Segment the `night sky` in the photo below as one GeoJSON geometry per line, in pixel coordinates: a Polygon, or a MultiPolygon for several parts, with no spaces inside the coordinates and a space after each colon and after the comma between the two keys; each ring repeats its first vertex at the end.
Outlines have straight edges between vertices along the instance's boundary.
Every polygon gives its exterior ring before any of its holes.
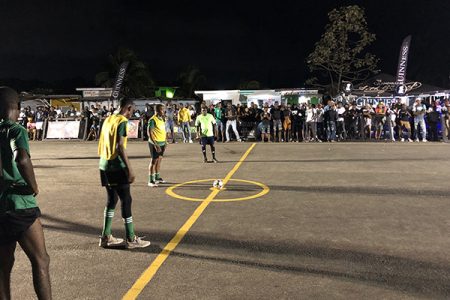
{"type": "Polygon", "coordinates": [[[207,89],[236,89],[241,81],[259,80],[264,88],[301,87],[309,76],[305,60],[322,34],[328,21],[327,14],[333,8],[350,4],[358,4],[365,8],[369,31],[375,33],[377,38],[370,50],[380,58],[379,68],[382,72],[395,74],[400,45],[405,36],[412,34],[412,42],[407,77],[450,89],[450,1],[404,1],[333,1],[319,0],[306,2],[300,1],[273,1],[269,4],[264,4],[260,1],[182,1],[178,2],[166,1],[18,1],[0,0],[0,31],[2,39],[0,46],[0,78],[37,79],[48,82],[79,77],[92,85],[96,73],[104,70],[108,55],[113,53],[121,46],[134,50],[140,59],[147,63],[154,80],[158,85],[173,85],[179,73],[189,65],[196,65],[207,78],[207,89]]]}

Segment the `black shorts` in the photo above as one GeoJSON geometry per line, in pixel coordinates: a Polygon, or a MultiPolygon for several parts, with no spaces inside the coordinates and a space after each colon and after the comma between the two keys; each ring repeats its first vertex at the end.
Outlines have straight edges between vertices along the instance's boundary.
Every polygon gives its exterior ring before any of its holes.
{"type": "Polygon", "coordinates": [[[13,212],[7,212],[6,214],[0,215],[0,245],[6,245],[18,241],[22,236],[35,221],[35,220],[41,216],[40,208],[36,207],[32,208],[18,210],[13,212]]]}
{"type": "Polygon", "coordinates": [[[204,146],[209,144],[210,145],[214,145],[214,136],[210,137],[201,137],[201,144],[204,146]]]}
{"type": "Polygon", "coordinates": [[[125,184],[129,184],[128,179],[127,169],[119,169],[121,170],[113,171],[106,171],[100,170],[101,185],[104,186],[116,186],[125,184]]]}
{"type": "Polygon", "coordinates": [[[165,148],[167,146],[160,146],[161,150],[160,152],[157,152],[155,146],[153,144],[149,143],[148,142],[151,157],[152,159],[156,159],[164,156],[165,148]]]}

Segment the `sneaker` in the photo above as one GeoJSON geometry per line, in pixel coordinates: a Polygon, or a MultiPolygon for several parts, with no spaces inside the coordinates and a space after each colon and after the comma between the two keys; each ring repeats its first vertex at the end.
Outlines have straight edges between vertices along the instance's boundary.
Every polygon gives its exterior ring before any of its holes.
{"type": "Polygon", "coordinates": [[[108,236],[104,236],[100,237],[99,246],[105,248],[117,246],[123,243],[124,241],[124,240],[120,238],[116,238],[111,235],[106,235],[108,236]]]}
{"type": "Polygon", "coordinates": [[[151,187],[158,187],[158,182],[151,180],[153,181],[148,182],[148,186],[151,187]]]}
{"type": "Polygon", "coordinates": [[[215,158],[213,158],[212,162],[213,160],[213,163],[218,163],[218,160],[215,158]]]}
{"type": "Polygon", "coordinates": [[[142,240],[141,237],[139,237],[135,235],[134,239],[132,241],[128,241],[128,239],[126,243],[126,247],[127,249],[144,248],[150,246],[151,243],[148,241],[142,240]]]}
{"type": "Polygon", "coordinates": [[[204,158],[204,163],[208,163],[208,162],[207,158],[204,158]]]}
{"type": "Polygon", "coordinates": [[[406,140],[403,138],[401,138],[401,142],[404,142],[406,140]]]}
{"type": "Polygon", "coordinates": [[[193,143],[193,141],[191,140],[189,140],[189,143],[193,143]]]}
{"type": "Polygon", "coordinates": [[[165,180],[160,177],[161,178],[155,179],[155,182],[158,184],[163,184],[167,183],[165,180]]]}
{"type": "Polygon", "coordinates": [[[408,137],[408,142],[413,142],[413,140],[409,138],[408,137]]]}
{"type": "Polygon", "coordinates": [[[428,142],[427,139],[424,138],[422,141],[423,142],[428,142]]]}
{"type": "Polygon", "coordinates": [[[237,142],[242,142],[242,140],[240,139],[238,139],[237,142]]]}
{"type": "Polygon", "coordinates": [[[415,139],[415,142],[419,142],[419,139],[415,139]]]}

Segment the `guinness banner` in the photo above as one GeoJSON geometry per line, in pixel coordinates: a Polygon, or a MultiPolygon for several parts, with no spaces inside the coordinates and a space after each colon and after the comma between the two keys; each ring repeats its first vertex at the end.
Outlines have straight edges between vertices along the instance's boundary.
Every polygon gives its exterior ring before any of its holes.
{"type": "Polygon", "coordinates": [[[400,50],[398,66],[396,81],[399,86],[403,86],[405,84],[406,78],[406,73],[408,57],[411,39],[411,34],[404,39],[400,50]]]}
{"type": "Polygon", "coordinates": [[[123,83],[127,67],[128,67],[129,62],[127,60],[120,65],[116,80],[112,91],[111,98],[111,99],[113,102],[119,99],[119,98],[121,87],[123,83]]]}

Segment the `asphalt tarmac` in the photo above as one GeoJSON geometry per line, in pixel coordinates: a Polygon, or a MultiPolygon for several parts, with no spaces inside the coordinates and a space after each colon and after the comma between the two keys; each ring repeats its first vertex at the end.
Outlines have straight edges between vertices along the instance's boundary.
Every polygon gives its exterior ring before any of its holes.
{"type": "MultiPolygon", "coordinates": [[[[98,247],[98,238],[101,232],[106,193],[100,184],[96,143],[68,141],[31,142],[32,159],[41,193],[38,197],[51,265],[52,286],[55,299],[120,299],[126,295],[141,299],[450,299],[450,187],[448,181],[450,173],[450,144],[436,143],[302,143],[264,144],[238,143],[216,144],[219,163],[204,163],[199,144],[170,144],[163,159],[161,176],[170,183],[154,188],[147,187],[147,173],[149,154],[146,142],[129,142],[128,152],[137,177],[132,187],[134,221],[137,234],[151,241],[151,246],[141,250],[105,249],[98,247]],[[225,179],[225,188],[219,191],[211,188],[214,179],[225,179]]],[[[18,246],[12,280],[12,299],[34,299],[30,263],[18,246]]],[[[125,233],[118,206],[113,224],[113,234],[122,238],[125,233]]]]}

